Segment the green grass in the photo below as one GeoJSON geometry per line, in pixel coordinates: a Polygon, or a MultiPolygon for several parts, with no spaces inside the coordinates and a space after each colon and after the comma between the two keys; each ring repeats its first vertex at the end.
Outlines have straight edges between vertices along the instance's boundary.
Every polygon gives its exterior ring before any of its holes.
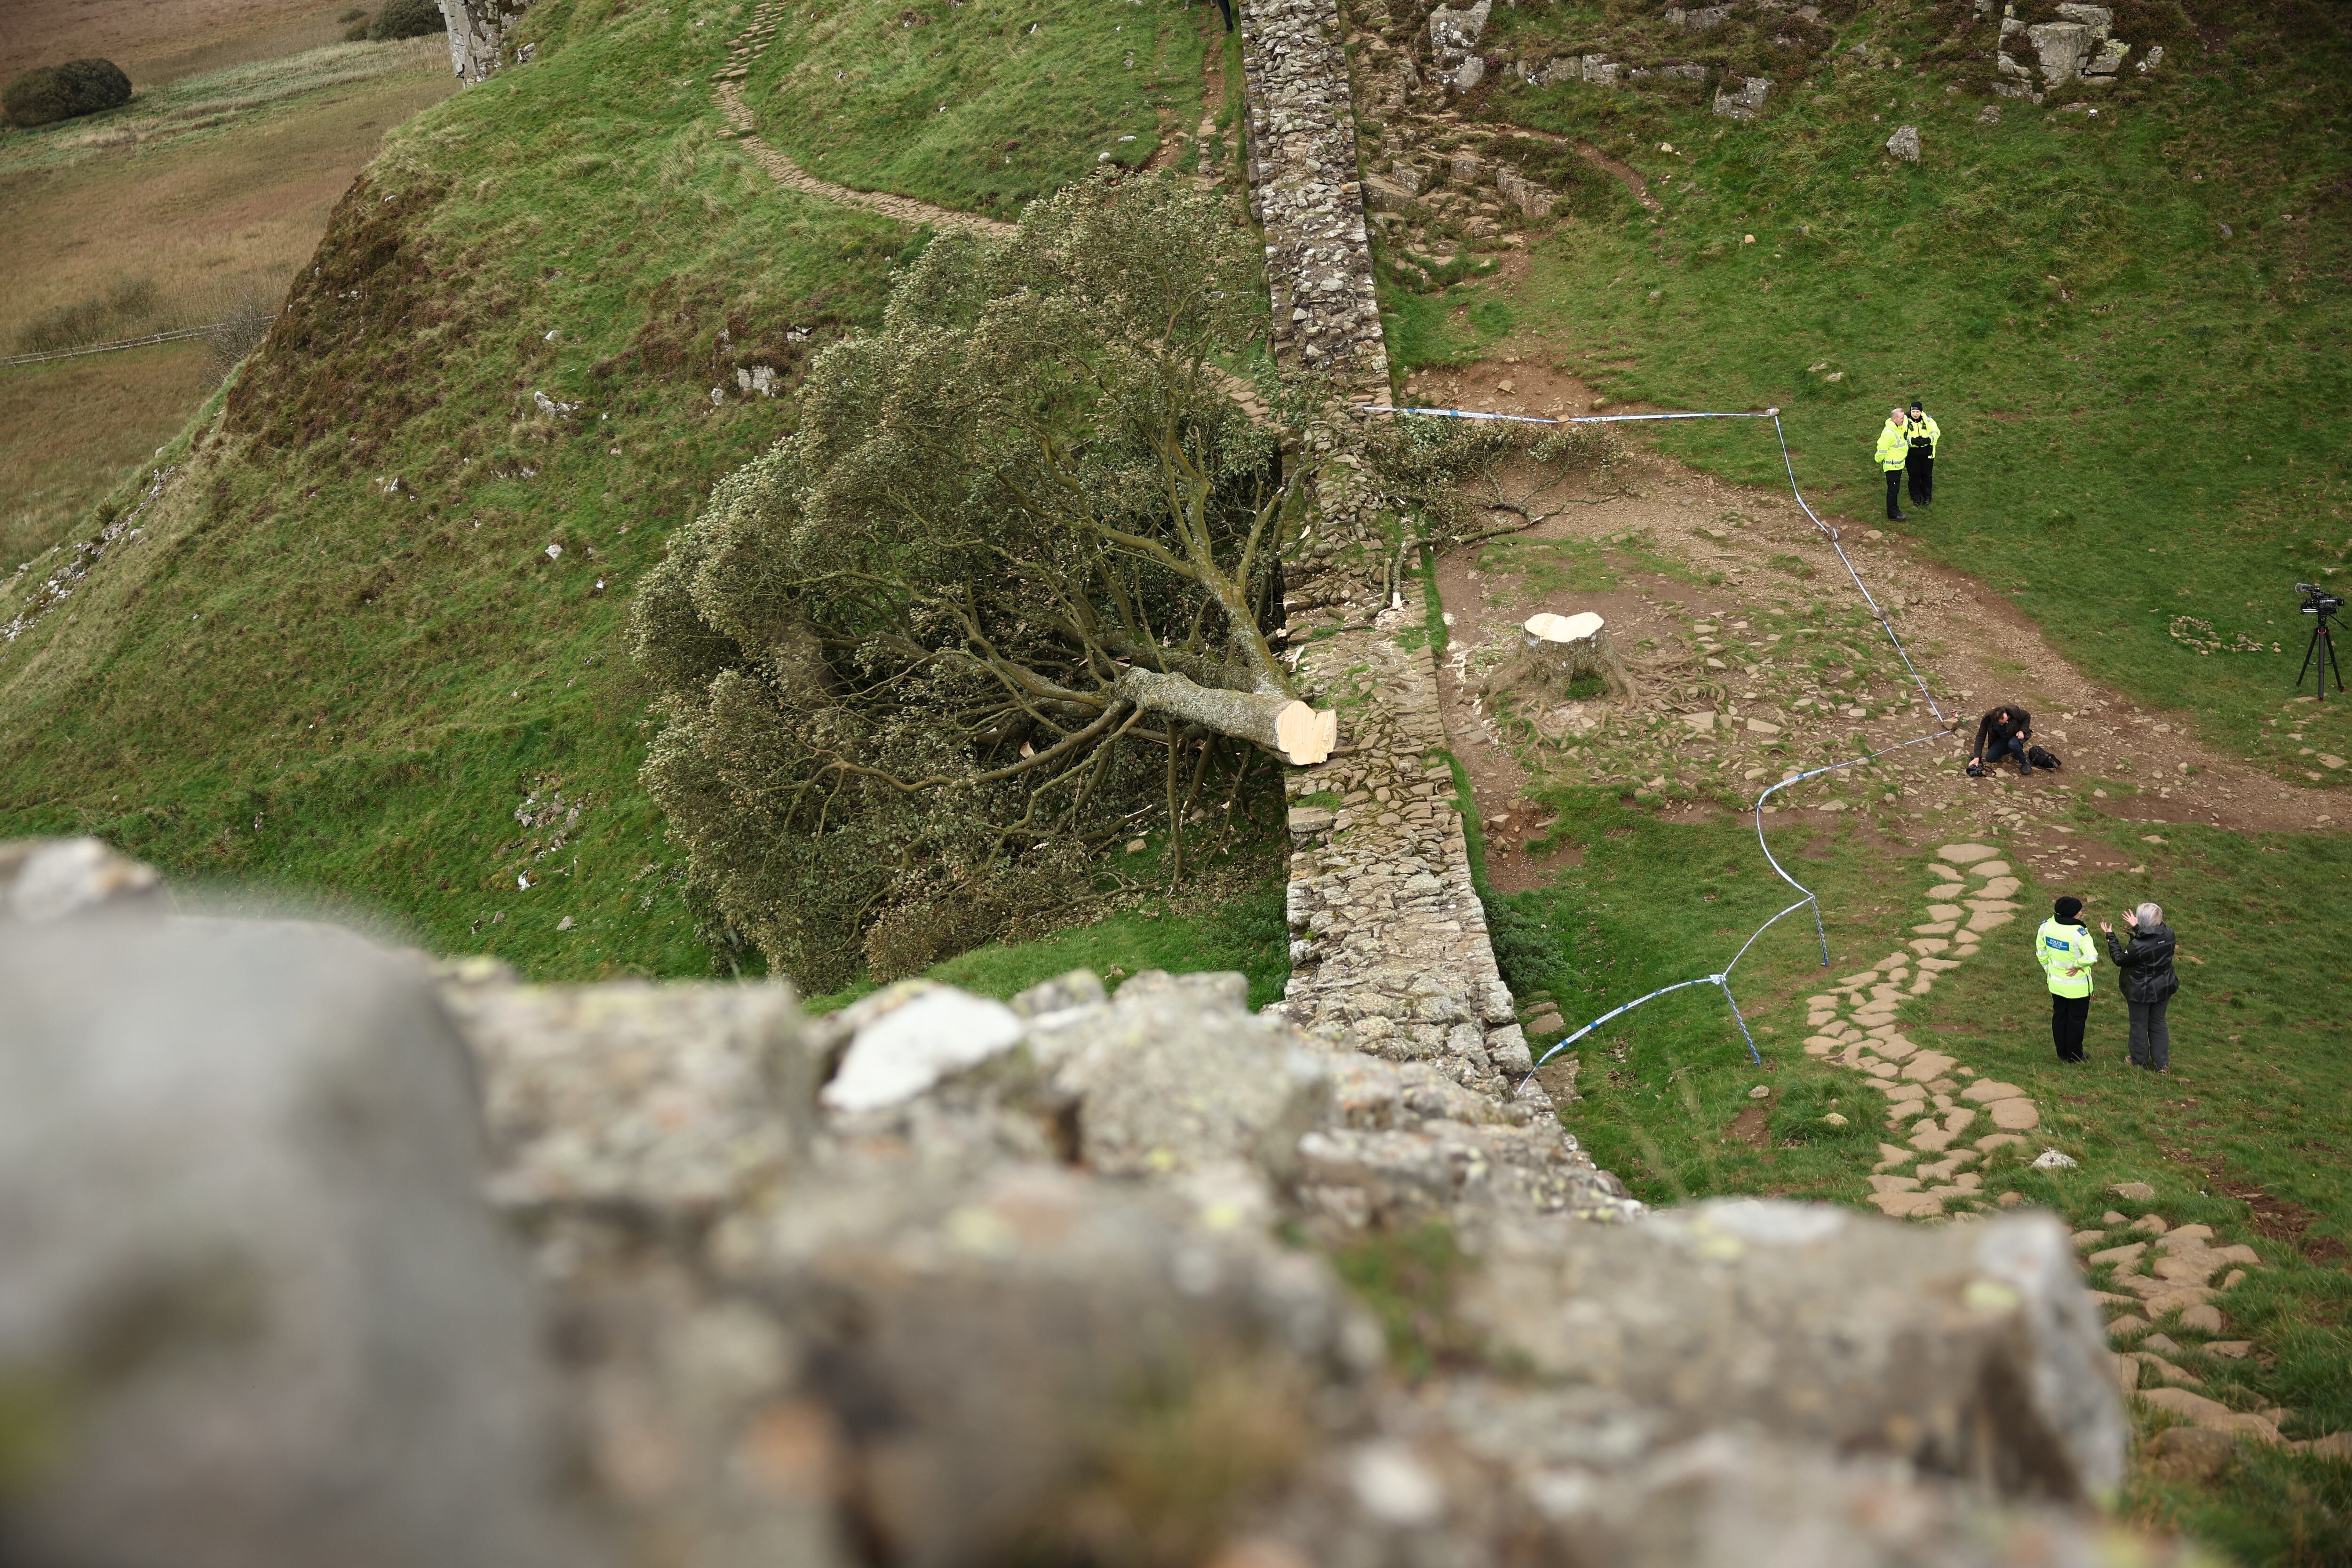
{"type": "MultiPolygon", "coordinates": [[[[2106,842],[2147,868],[2021,894],[2025,912],[1903,1016],[1914,1039],[1948,1046],[1977,1073],[2021,1084],[2046,1112],[2034,1144],[1988,1160],[1988,1188],[2009,1188],[2084,1226],[2111,1207],[2211,1224],[2226,1241],[2252,1241],[2270,1265],[2221,1300],[2233,1336],[2257,1340],[2263,1360],[2198,1363],[2210,1395],[2251,1410],[2278,1405],[2299,1412],[2291,1437],[2352,1428],[2352,1278],[2344,1269],[2352,1221],[2352,1027],[2334,1006],[2336,960],[2310,923],[2352,880],[2352,847],[2340,837],[2257,836],[2170,825],[2162,846],[2084,805],[2073,816],[2079,842],[2106,842]],[[2153,897],[2183,939],[2183,990],[2172,1008],[2173,1074],[2158,1079],[2123,1065],[2124,1017],[2109,969],[2100,972],[2086,1068],[2061,1068],[2049,1043],[2047,998],[2023,934],[2059,890],[2086,898],[2095,919],[2153,897]],[[2047,1143],[2079,1160],[2078,1169],[2036,1173],[2021,1163],[2047,1143]],[[2117,1204],[2108,1186],[2146,1180],[2159,1193],[2153,1205],[2117,1204]]],[[[1802,910],[1769,931],[1732,974],[1766,1063],[1752,1067],[1718,990],[1701,986],[1649,1004],[1580,1041],[1582,1100],[1564,1118],[1596,1159],[1653,1204],[1727,1194],[1767,1194],[1864,1204],[1885,1103],[1854,1074],[1803,1056],[1804,1002],[1825,974],[1802,910]],[[1727,1138],[1757,1084],[1772,1086],[1764,1147],[1727,1138]]],[[[1648,989],[1717,970],[1759,923],[1794,897],[1759,858],[1749,817],[1672,825],[1587,792],[1549,791],[1553,843],[1584,851],[1541,889],[1493,901],[1498,955],[1522,1001],[1547,991],[1572,1028],[1648,989]]],[[[2219,1486],[2197,1488],[2136,1480],[2126,1507],[2145,1521],[2182,1527],[2253,1563],[2335,1563],[2352,1549],[2352,1475],[2343,1464],[2251,1451],[2219,1486]]],[[[1892,817],[1833,828],[1775,827],[1774,850],[1823,900],[1834,977],[1867,966],[1895,948],[1928,883],[1923,868],[1946,835],[1892,817]],[[1916,840],[1889,848],[1873,832],[1916,840]]]]}
{"type": "Polygon", "coordinates": [[[1024,203],[1081,179],[1105,162],[1139,168],[1159,145],[1162,122],[1190,133],[1201,117],[1202,51],[1218,17],[1213,7],[1176,0],[920,0],[917,4],[790,13],[751,77],[746,98],[760,112],[762,133],[815,174],[855,188],[885,190],[1011,219],[1024,203]]]}
{"type": "MultiPolygon", "coordinates": [[[[650,728],[621,639],[629,592],[716,479],[791,428],[793,378],[823,342],[877,321],[892,268],[915,254],[924,237],[869,214],[780,190],[722,136],[708,81],[751,6],[715,3],[631,9],[602,0],[545,0],[518,35],[541,46],[539,60],[460,94],[401,128],[340,208],[276,338],[156,460],[178,477],[68,602],[0,651],[0,835],[93,831],[184,881],[372,911],[430,950],[492,952],[537,978],[708,973],[713,963],[682,893],[681,860],[635,778],[650,728]],[[740,395],[737,363],[784,371],[786,397],[740,395]],[[537,392],[578,409],[544,415],[537,392]]],[[[1131,79],[1099,49],[1073,55],[1058,86],[1075,102],[1117,104],[1131,79]]],[[[1082,115],[1039,132],[1037,150],[1072,169],[1092,162],[1093,141],[1056,142],[1082,115]]],[[[18,613],[41,572],[0,584],[0,622],[18,613]]],[[[110,500],[128,506],[144,488],[142,468],[110,500]]],[[[954,34],[964,13],[950,9],[930,36],[954,34]]]]}
{"type": "MultiPolygon", "coordinates": [[[[1890,403],[1922,395],[1944,428],[1937,506],[1909,525],[1943,561],[1983,577],[2035,618],[2082,667],[2149,704],[2196,711],[2201,738],[2263,759],[2301,784],[2306,766],[2259,734],[2293,680],[2305,634],[2291,584],[2345,580],[2352,547],[2352,226],[2342,102],[2326,87],[2352,67],[2339,17],[2299,10],[2292,25],[2263,14],[2216,14],[2233,37],[2221,54],[2178,43],[2157,75],[2108,89],[2099,119],[2007,100],[1999,125],[1979,125],[1979,90],[1946,94],[1958,67],[1888,73],[1841,57],[1779,85],[1762,121],[1735,126],[1691,104],[1580,86],[1502,89],[1468,111],[1594,142],[1643,171],[1664,208],[1656,223],[1631,203],[1559,226],[1506,302],[1414,294],[1383,274],[1399,370],[1483,351],[1507,316],[1522,352],[1548,352],[1612,397],[1680,408],[1783,407],[1808,492],[1875,525],[1879,492],[1869,447],[1890,403]],[[2173,634],[2183,615],[2264,651],[2200,655],[2173,634]],[[1927,151],[1916,167],[1888,159],[1879,145],[1896,123],[1918,124],[1927,151]]],[[[1778,451],[1747,427],[1687,424],[1661,438],[1665,448],[1741,481],[1778,483],[1778,451]]],[[[1853,27],[1913,60],[1952,19],[1947,7],[1905,18],[1871,13],[1853,27]]],[[[1520,11],[1511,25],[1568,42],[1590,16],[1520,11]]]]}
{"type": "MultiPolygon", "coordinates": [[[[1248,1005],[1253,1010],[1280,999],[1289,973],[1288,932],[1284,915],[1285,889],[1278,883],[1204,906],[1197,898],[1177,904],[1157,898],[1111,913],[1096,921],[1021,943],[990,943],[946,961],[927,971],[927,976],[984,995],[1003,998],[1075,969],[1091,970],[1114,992],[1123,981],[1145,971],[1241,973],[1248,979],[1248,1005]]],[[[864,985],[808,1000],[813,1013],[833,1012],[875,988],[864,985]]]]}

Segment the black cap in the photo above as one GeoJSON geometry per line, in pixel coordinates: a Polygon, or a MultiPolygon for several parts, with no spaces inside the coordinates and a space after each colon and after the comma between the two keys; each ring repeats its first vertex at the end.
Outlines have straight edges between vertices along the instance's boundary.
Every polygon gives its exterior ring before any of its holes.
{"type": "Polygon", "coordinates": [[[1916,411],[1924,411],[1923,403],[1916,398],[1911,401],[1909,407],[1916,411]]]}
{"type": "Polygon", "coordinates": [[[2053,906],[2055,916],[2062,921],[2071,921],[2076,919],[2083,908],[2081,900],[2069,896],[2057,899],[2053,906]]]}

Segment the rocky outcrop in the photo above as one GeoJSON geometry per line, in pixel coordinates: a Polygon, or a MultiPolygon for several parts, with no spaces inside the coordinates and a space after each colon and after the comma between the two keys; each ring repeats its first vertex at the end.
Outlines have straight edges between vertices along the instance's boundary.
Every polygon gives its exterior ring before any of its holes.
{"type": "MultiPolygon", "coordinates": [[[[2113,81],[2130,55],[2130,45],[2111,36],[2114,11],[2108,6],[2068,2],[2057,5],[2058,22],[2028,25],[2017,17],[2013,2],[2003,5],[1999,34],[1995,90],[2008,97],[2028,97],[2038,102],[2045,91],[2074,82],[2095,86],[2113,81]]],[[[2162,62],[2161,47],[2151,49],[2137,65],[2143,75],[2162,62]]]]}
{"type": "Polygon", "coordinates": [[[438,0],[446,24],[454,72],[461,81],[469,84],[483,80],[504,67],[528,61],[529,53],[507,47],[507,35],[527,8],[530,0],[438,0]]]}
{"type": "Polygon", "coordinates": [[[2115,1481],[2122,1436],[2114,1383],[2063,1233],[2035,1216],[1926,1230],[1827,1208],[1746,1201],[1593,1226],[1543,1196],[1544,1173],[1574,1162],[1553,1125],[1420,1060],[1381,1060],[1244,1006],[1238,976],[1136,976],[1116,998],[1076,975],[1003,1004],[920,986],[814,1023],[768,985],[517,986],[493,963],[433,967],[320,927],[145,918],[54,922],[0,951],[0,1365],[43,1420],[44,1467],[10,1475],[10,1543],[37,1559],[239,1564],[628,1563],[719,1568],[1059,1560],[1139,1563],[1728,1564],[1788,1560],[1958,1568],[2103,1561],[2122,1547],[2081,1500],[2115,1481]],[[1391,1373],[1382,1328],[1316,1247],[1448,1217],[1462,1254],[1414,1298],[1411,1331],[1445,1352],[1411,1387],[1391,1373]],[[854,1069],[873,1089],[827,1096],[854,1069]]]}
{"type": "Polygon", "coordinates": [[[1713,103],[1713,113],[1741,121],[1755,120],[1762,111],[1773,83],[1768,79],[1756,77],[1742,78],[1736,88],[1728,84],[1718,89],[1713,103]]]}

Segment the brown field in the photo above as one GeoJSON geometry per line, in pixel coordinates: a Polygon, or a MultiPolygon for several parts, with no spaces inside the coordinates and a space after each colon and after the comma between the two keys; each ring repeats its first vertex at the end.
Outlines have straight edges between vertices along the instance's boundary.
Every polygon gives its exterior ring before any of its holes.
{"type": "Polygon", "coordinates": [[[0,577],[65,535],[73,519],[173,436],[218,383],[208,345],[195,341],[0,372],[0,493],[5,493],[7,510],[0,516],[0,577]]]}
{"type": "Polygon", "coordinates": [[[129,74],[136,88],[249,61],[278,58],[334,42],[344,29],[333,20],[348,5],[321,5],[316,0],[0,0],[0,82],[35,66],[94,56],[110,58],[129,74]]]}
{"type": "MultiPolygon", "coordinates": [[[[164,89],[89,125],[0,140],[0,271],[13,285],[0,295],[0,353],[125,336],[273,307],[323,232],[330,211],[389,130],[455,89],[440,38],[287,59],[249,69],[218,89],[218,105],[201,81],[164,89]]],[[[64,538],[85,510],[180,426],[218,379],[205,344],[198,342],[0,371],[0,571],[64,538]]],[[[258,4],[218,8],[240,25],[271,11],[258,4]]]]}

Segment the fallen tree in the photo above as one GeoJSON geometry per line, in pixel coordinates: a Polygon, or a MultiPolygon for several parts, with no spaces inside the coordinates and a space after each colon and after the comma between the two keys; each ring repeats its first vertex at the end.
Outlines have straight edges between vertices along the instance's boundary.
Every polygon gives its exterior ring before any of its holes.
{"type": "Polygon", "coordinates": [[[1281,624],[1281,557],[1302,526],[1310,467],[1286,460],[1275,429],[1255,420],[1220,362],[1241,355],[1263,323],[1257,256],[1214,196],[1150,180],[1078,188],[1033,208],[1011,239],[940,237],[898,281],[881,331],[834,345],[811,365],[798,433],[725,480],[638,594],[632,644],[666,721],[644,775],[692,857],[693,878],[726,921],[806,987],[828,988],[856,969],[896,973],[1053,913],[1089,882],[1093,854],[1157,821],[1174,829],[1164,863],[1181,874],[1186,821],[1213,801],[1222,821],[1255,768],[1325,754],[1330,725],[1297,700],[1269,631],[1281,624]]]}

